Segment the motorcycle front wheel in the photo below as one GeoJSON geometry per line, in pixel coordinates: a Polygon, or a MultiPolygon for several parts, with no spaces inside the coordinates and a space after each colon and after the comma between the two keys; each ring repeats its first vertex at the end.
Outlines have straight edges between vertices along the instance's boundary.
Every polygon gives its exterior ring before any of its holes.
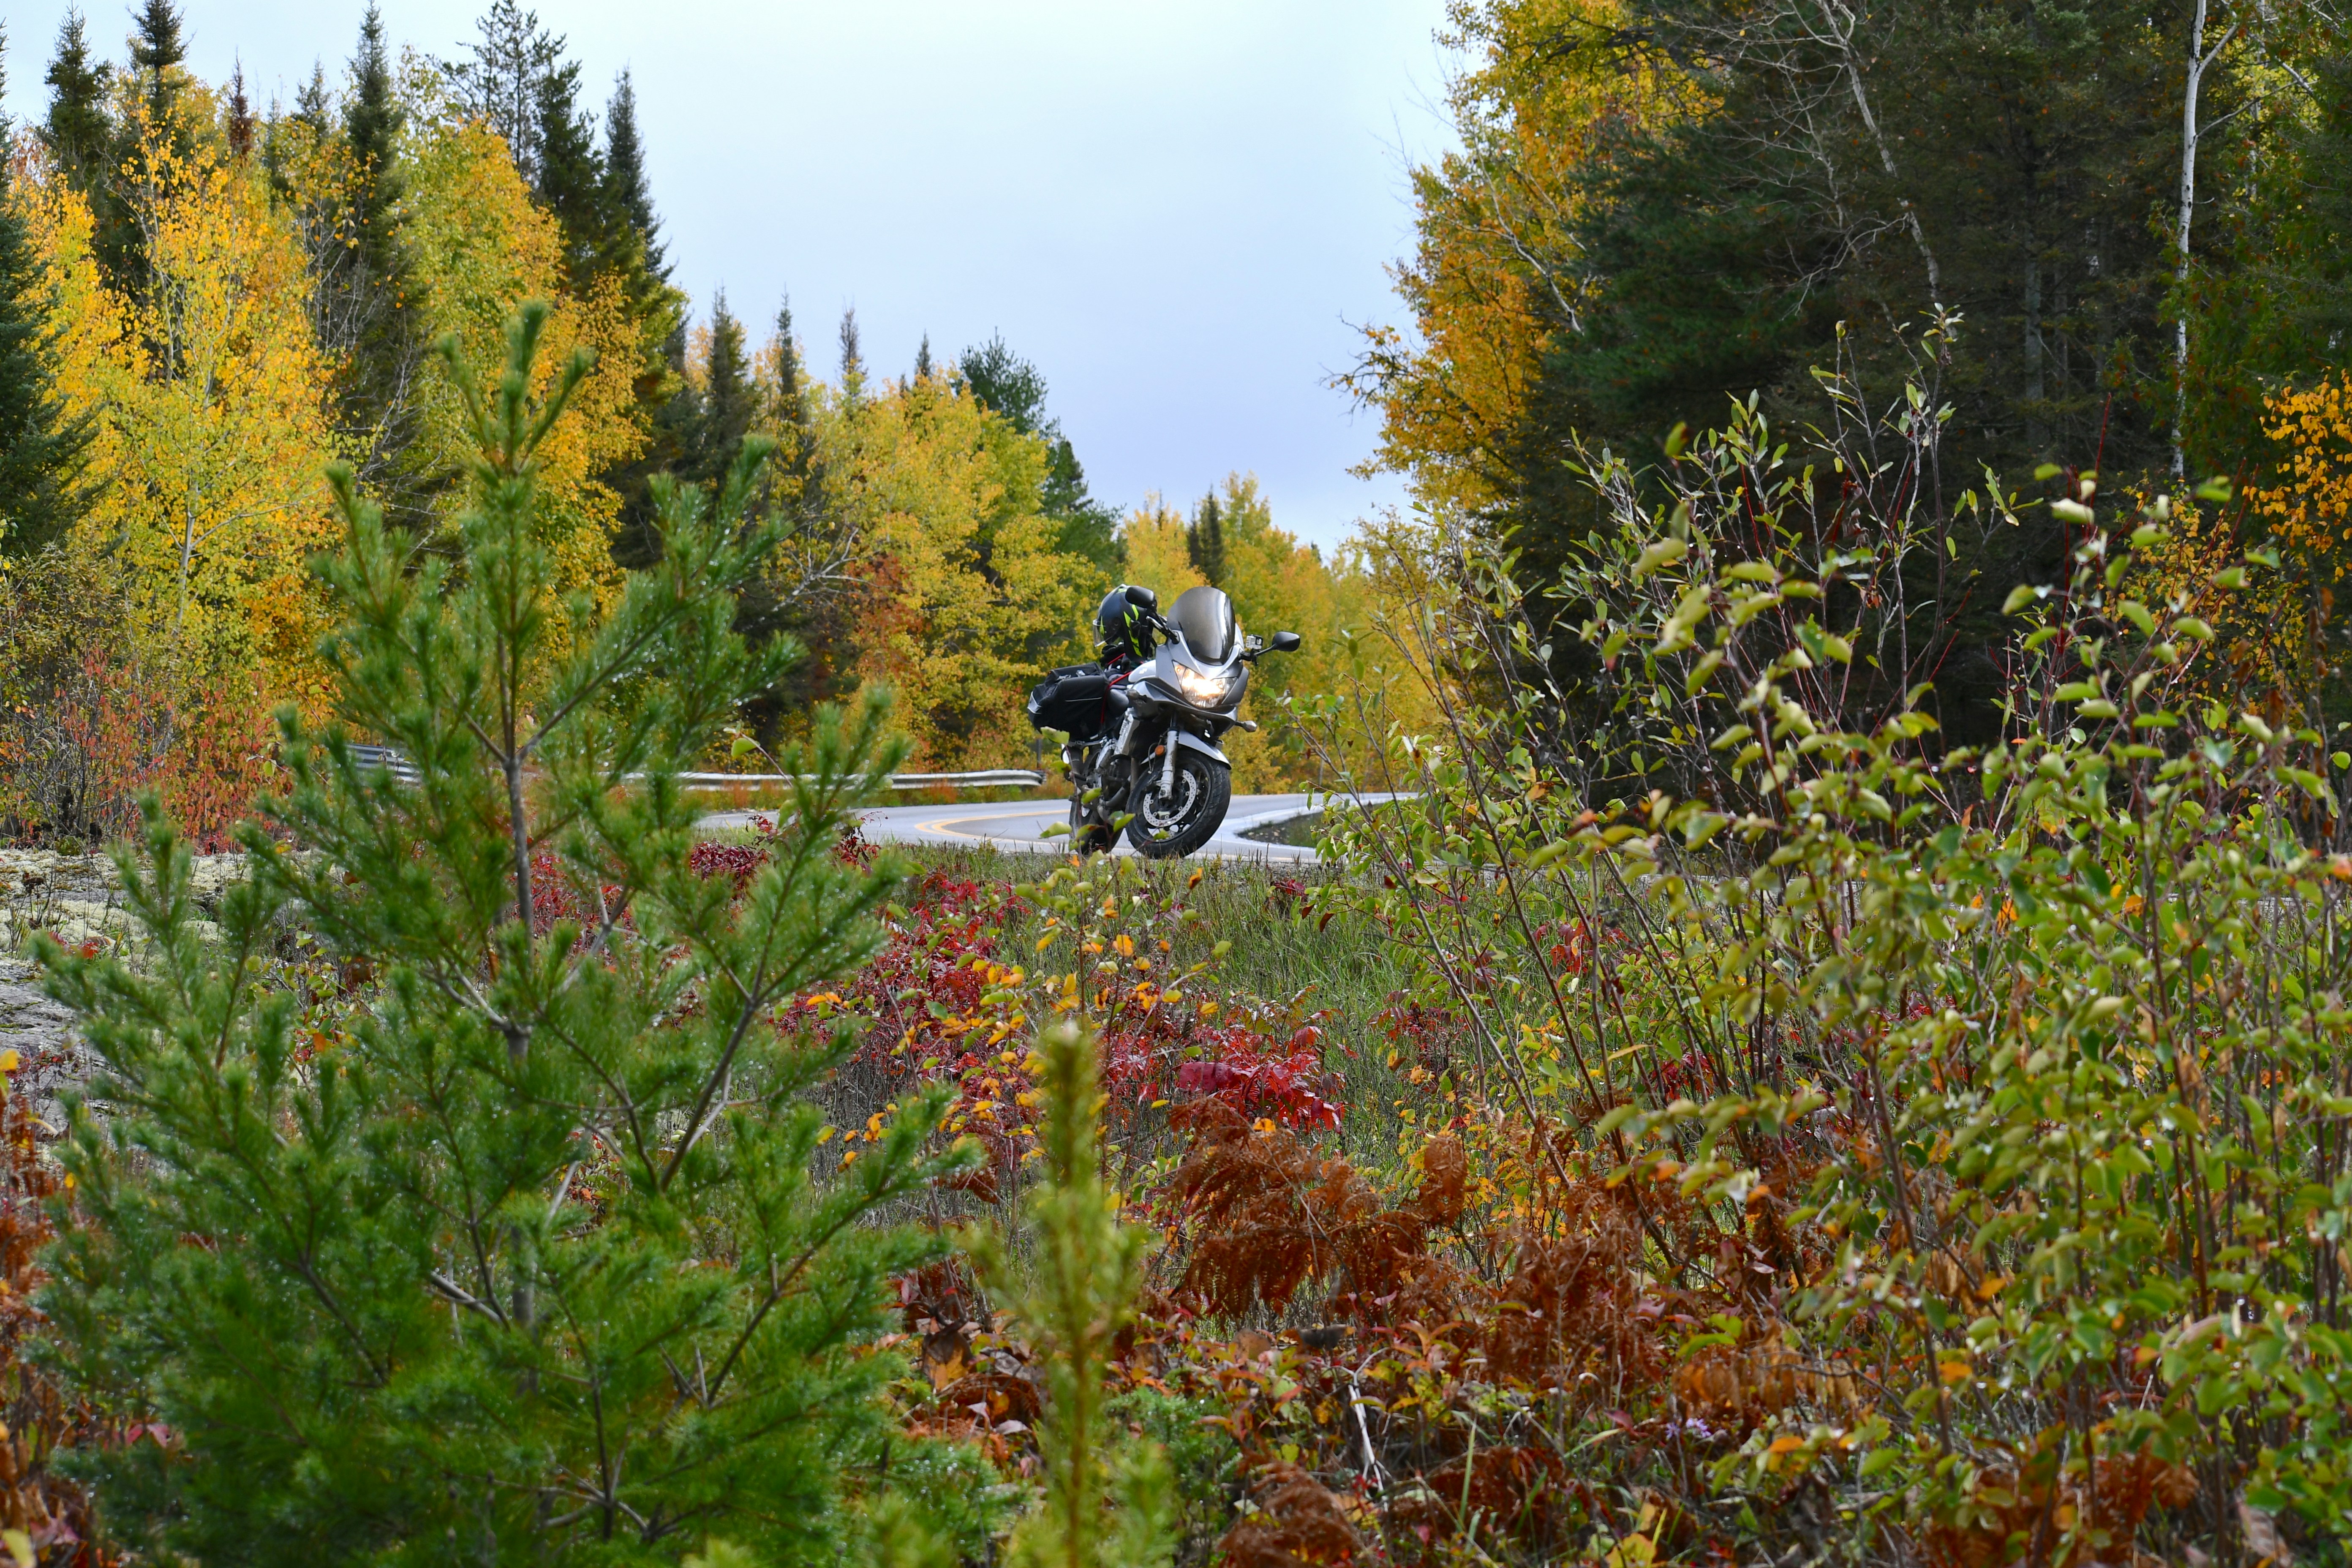
{"type": "Polygon", "coordinates": [[[1178,752],[1171,788],[1162,795],[1160,768],[1148,764],[1139,790],[1129,801],[1133,817],[1127,829],[1129,841],[1139,855],[1154,858],[1177,858],[1190,854],[1206,843],[1223,823],[1231,801],[1231,782],[1229,766],[1186,748],[1178,752]]]}

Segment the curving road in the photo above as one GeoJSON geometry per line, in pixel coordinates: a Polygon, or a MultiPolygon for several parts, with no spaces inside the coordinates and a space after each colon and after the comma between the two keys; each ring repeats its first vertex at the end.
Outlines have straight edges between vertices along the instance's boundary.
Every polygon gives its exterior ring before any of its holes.
{"type": "MultiPolygon", "coordinates": [[[[1043,837],[1046,827],[1067,824],[1067,805],[1062,800],[1031,802],[971,803],[869,808],[862,814],[866,836],[882,843],[990,845],[1003,850],[1066,854],[1067,836],[1043,837]]],[[[1304,794],[1234,795],[1224,825],[1194,857],[1313,862],[1317,858],[1311,847],[1258,842],[1240,837],[1244,830],[1318,809],[1323,797],[1304,794]]],[[[748,826],[751,812],[727,812],[703,818],[704,826],[748,826]]],[[[1116,854],[1134,853],[1122,837],[1116,854]]]]}

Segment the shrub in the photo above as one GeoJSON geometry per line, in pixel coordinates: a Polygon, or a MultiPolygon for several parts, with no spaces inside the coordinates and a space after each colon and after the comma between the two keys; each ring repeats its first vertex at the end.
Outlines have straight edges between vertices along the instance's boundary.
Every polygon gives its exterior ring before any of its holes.
{"type": "MultiPolygon", "coordinates": [[[[1675,504],[1653,509],[1620,463],[1591,465],[1609,523],[1560,586],[1584,606],[1593,680],[1613,696],[1593,729],[1562,729],[1560,696],[1500,658],[1525,596],[1502,561],[1415,630],[1446,721],[1438,736],[1400,741],[1390,763],[1419,808],[1337,820],[1328,847],[1361,872],[1316,898],[1413,954],[1420,989],[1468,1024],[1465,1110],[1506,1210],[1628,1267],[1642,1343],[1588,1351],[1629,1441],[1611,1467],[1622,1501],[1591,1511],[1590,1550],[1622,1560],[1697,1542],[1738,1510],[1741,1532],[1939,1563],[2122,1561],[2144,1547],[2278,1555],[2352,1534],[2352,1474],[2340,1458],[2352,1371],[2347,1084],[2352,861],[2329,851],[2346,825],[2334,773],[2352,763],[2233,678],[2190,600],[2141,602],[2134,561],[2166,551],[2172,509],[2101,513],[2087,479],[2033,504],[1994,489],[1984,506],[2047,505],[2070,541],[2061,581],[2012,595],[1999,735],[1953,745],[1914,684],[1890,595],[1931,568],[1907,520],[1874,529],[1744,410],[1731,430],[1694,442],[1660,480],[1675,504]],[[1591,1170],[1611,1197],[1580,1209],[1559,1197],[1591,1170]],[[1616,930],[1595,962],[1552,933],[1616,930]]],[[[1441,1337],[1469,1383],[1416,1404],[1454,1444],[1580,1362],[1559,1345],[1510,1352],[1475,1315],[1441,1337]]],[[[1581,1450],[1565,1390],[1520,1427],[1555,1457],[1581,1450]]],[[[2189,587],[2226,596],[2256,577],[2242,559],[2189,587]]],[[[1432,1471],[1435,1496],[1475,1494],[1471,1470],[1432,1471]]],[[[1556,1325],[1530,1281],[1503,1294],[1556,1325]]],[[[1902,437],[1937,413],[1897,404],[1902,437]]]]}

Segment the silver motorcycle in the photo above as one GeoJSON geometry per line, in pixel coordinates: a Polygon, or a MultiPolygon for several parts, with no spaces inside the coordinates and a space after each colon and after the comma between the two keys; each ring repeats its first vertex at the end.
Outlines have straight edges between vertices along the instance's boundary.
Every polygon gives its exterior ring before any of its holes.
{"type": "Polygon", "coordinates": [[[1241,635],[1230,596],[1213,587],[1201,585],[1181,595],[1167,617],[1159,616],[1156,594],[1137,586],[1123,590],[1141,617],[1150,646],[1126,669],[1085,665],[1056,670],[1031,694],[1028,708],[1034,725],[1067,734],[1062,755],[1073,784],[1069,826],[1070,842],[1082,855],[1107,850],[1115,843],[1122,816],[1130,845],[1145,858],[1179,858],[1196,850],[1213,836],[1227,814],[1231,797],[1231,763],[1218,742],[1229,730],[1258,728],[1237,714],[1254,662],[1266,652],[1295,652],[1302,644],[1297,634],[1279,631],[1267,639],[1241,635]]]}

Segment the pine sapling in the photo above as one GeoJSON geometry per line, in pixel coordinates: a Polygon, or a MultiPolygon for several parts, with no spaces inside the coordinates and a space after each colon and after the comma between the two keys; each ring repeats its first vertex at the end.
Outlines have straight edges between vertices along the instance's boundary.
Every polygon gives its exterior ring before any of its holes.
{"type": "Polygon", "coordinates": [[[824,1118],[807,1095],[855,1047],[782,1026],[779,1004],[867,958],[900,866],[837,853],[853,806],[879,788],[897,757],[884,699],[815,717],[809,743],[779,758],[801,782],[748,887],[695,870],[697,805],[678,779],[784,668],[788,644],[752,649],[733,630],[737,590],[761,572],[777,533],[744,512],[765,447],[751,442],[714,505],[695,488],[656,486],[663,549],[608,612],[555,591],[538,480],[541,450],[588,364],[576,359],[539,399],[532,366],[547,309],[530,305],[513,325],[502,375],[487,392],[442,348],[474,425],[471,500],[446,558],[416,560],[343,472],[333,479],[347,542],[321,569],[343,621],[327,647],[337,714],[322,735],[281,716],[292,786],[272,826],[243,833],[254,870],[199,928],[185,847],[151,803],[142,859],[117,855],[142,940],[131,961],[43,950],[54,993],[75,1006],[106,1069],[64,1155],[80,1190],[47,1298],[71,1372],[173,1436],[93,1455],[111,1528],[162,1560],[251,1563],[671,1563],[723,1540],[771,1568],[834,1559],[845,1542],[835,1500],[860,1474],[882,1475],[892,1429],[876,1397],[891,1363],[858,1348],[886,1328],[887,1279],[940,1254],[941,1240],[881,1219],[958,1162],[929,1152],[942,1100],[918,1095],[828,1182],[814,1179],[824,1118]],[[360,994],[320,1010],[276,980],[272,955],[299,930],[360,994]],[[415,769],[406,781],[362,759],[353,732],[394,744],[415,769]]]}
{"type": "Polygon", "coordinates": [[[967,1243],[982,1276],[1045,1357],[1045,1412],[1038,1433],[1046,1486],[1043,1507],[1022,1520],[1010,1544],[1008,1562],[1023,1568],[1156,1568],[1172,1555],[1172,1486],[1164,1455],[1156,1445],[1116,1441],[1104,1416],[1105,1381],[1117,1336],[1130,1322],[1151,1235],[1118,1220],[1118,1200],[1101,1176],[1097,1122],[1103,1104],[1094,1039],[1076,1024],[1065,1022],[1045,1031],[1029,1068],[1041,1087],[1046,1112],[1041,1146],[1045,1177],[1024,1205],[1031,1254],[1016,1262],[1001,1235],[974,1231],[967,1243]]]}

